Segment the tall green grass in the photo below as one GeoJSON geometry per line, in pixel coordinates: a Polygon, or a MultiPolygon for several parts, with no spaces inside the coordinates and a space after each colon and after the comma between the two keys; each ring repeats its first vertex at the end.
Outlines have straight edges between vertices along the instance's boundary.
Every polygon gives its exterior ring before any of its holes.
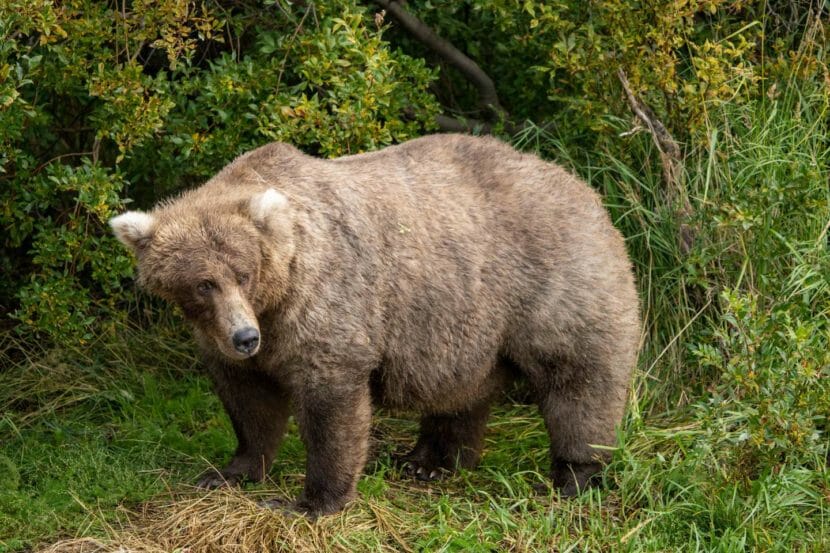
{"type": "MultiPolygon", "coordinates": [[[[362,498],[340,515],[312,525],[257,508],[251,500],[276,493],[294,494],[302,487],[303,449],[293,428],[268,482],[243,492],[191,493],[187,486],[209,462],[221,463],[233,450],[232,430],[206,380],[194,369],[193,354],[176,321],[165,320],[151,329],[124,331],[125,344],[98,343],[86,352],[61,351],[4,359],[0,401],[0,551],[23,549],[73,536],[94,536],[100,541],[85,544],[102,552],[126,543],[135,550],[214,550],[254,547],[301,551],[394,551],[827,551],[830,547],[827,417],[830,410],[830,256],[828,252],[830,139],[827,89],[789,86],[775,97],[712,110],[705,141],[685,146],[685,184],[694,209],[695,244],[687,255],[680,249],[674,207],[666,205],[657,153],[646,133],[618,137],[590,155],[570,148],[567,140],[537,129],[518,137],[519,146],[559,158],[603,192],[616,224],[624,231],[638,274],[646,323],[640,364],[619,446],[600,486],[568,502],[532,491],[546,470],[547,435],[534,408],[508,401],[493,413],[481,468],[428,487],[412,483],[394,470],[390,455],[412,443],[416,426],[412,421],[380,412],[374,456],[360,485],[362,498]]],[[[56,549],[76,547],[78,542],[63,542],[56,549]]],[[[629,122],[618,120],[621,134],[629,122]]]]}
{"type": "MultiPolygon", "coordinates": [[[[650,306],[653,345],[647,349],[639,404],[653,409],[643,433],[630,433],[628,439],[649,441],[660,416],[684,423],[666,474],[659,471],[662,461],[642,455],[625,471],[636,480],[638,462],[664,476],[653,480],[657,510],[670,513],[652,527],[668,529],[704,550],[821,550],[827,547],[826,493],[828,489],[826,420],[830,411],[830,323],[830,260],[826,235],[830,217],[830,141],[828,137],[828,93],[826,89],[790,87],[779,96],[739,107],[727,105],[712,113],[707,143],[688,151],[686,185],[695,209],[696,245],[687,257],[680,254],[669,223],[659,239],[652,235],[667,211],[647,210],[654,219],[653,225],[639,225],[645,219],[620,213],[620,224],[629,228],[632,249],[639,260],[648,259],[650,306]]],[[[623,189],[626,195],[653,194],[653,181],[644,182],[632,172],[611,168],[602,181],[610,196],[623,189]]],[[[639,204],[658,205],[655,198],[639,204]]]]}
{"type": "Polygon", "coordinates": [[[830,217],[830,134],[828,129],[830,94],[826,87],[803,83],[750,103],[723,106],[711,112],[705,142],[685,146],[685,187],[695,211],[690,223],[695,232],[694,247],[687,254],[681,249],[675,206],[667,205],[658,153],[648,133],[626,134],[630,122],[617,120],[621,139],[595,154],[580,157],[563,140],[538,130],[522,137],[523,143],[548,150],[603,191],[617,226],[623,230],[639,276],[647,331],[632,404],[614,472],[621,481],[617,492],[625,505],[654,515],[638,533],[660,548],[711,550],[825,550],[828,546],[826,507],[828,488],[826,428],[830,407],[830,259],[827,242],[830,217]]]}

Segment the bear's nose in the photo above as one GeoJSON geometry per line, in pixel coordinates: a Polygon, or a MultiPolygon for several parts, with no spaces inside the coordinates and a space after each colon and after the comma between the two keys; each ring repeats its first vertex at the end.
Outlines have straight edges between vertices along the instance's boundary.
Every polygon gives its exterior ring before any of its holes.
{"type": "Polygon", "coordinates": [[[249,354],[257,348],[260,338],[259,333],[255,328],[247,327],[235,332],[232,339],[235,349],[241,353],[245,354],[249,354]]]}

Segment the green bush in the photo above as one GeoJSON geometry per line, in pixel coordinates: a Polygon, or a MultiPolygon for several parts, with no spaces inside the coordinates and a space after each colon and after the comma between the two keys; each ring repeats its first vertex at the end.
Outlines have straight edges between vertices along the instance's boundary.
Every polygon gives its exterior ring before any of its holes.
{"type": "MultiPolygon", "coordinates": [[[[439,33],[473,57],[492,77],[504,107],[519,121],[529,119],[590,150],[612,146],[616,125],[612,116],[631,116],[620,87],[616,70],[625,69],[635,93],[640,93],[679,140],[705,140],[710,115],[719,105],[741,103],[782,86],[792,74],[802,79],[823,75],[824,38],[820,7],[809,0],[787,2],[752,0],[660,0],[651,2],[554,0],[550,1],[518,0],[432,0],[407,2],[407,7],[437,29],[439,33]]],[[[441,77],[448,84],[440,90],[443,102],[460,113],[468,113],[475,105],[475,90],[449,69],[441,77]]],[[[412,50],[430,54],[405,35],[395,35],[412,50]]]]}
{"type": "Polygon", "coordinates": [[[708,388],[695,407],[723,464],[739,478],[753,480],[760,471],[779,471],[784,464],[821,469],[829,450],[825,432],[830,410],[830,257],[827,245],[827,226],[830,222],[830,192],[826,186],[830,157],[826,131],[813,128],[805,133],[805,122],[819,122],[830,107],[830,95],[813,81],[802,81],[797,89],[741,107],[724,106],[717,131],[711,131],[706,178],[702,183],[699,222],[703,233],[696,258],[688,267],[695,266],[695,280],[713,292],[721,290],[704,328],[691,338],[689,366],[700,366],[708,388]]]}
{"type": "Polygon", "coordinates": [[[823,435],[830,412],[830,385],[827,378],[830,367],[830,326],[826,317],[816,318],[811,312],[810,305],[799,302],[762,308],[756,295],[727,291],[721,297],[724,310],[720,325],[714,328],[711,341],[696,345],[692,350],[701,363],[717,370],[719,377],[710,396],[705,397],[698,406],[724,467],[738,479],[757,479],[759,471],[777,471],[784,465],[805,465],[814,468],[824,464],[827,448],[826,439],[823,435]]]}
{"type": "Polygon", "coordinates": [[[287,140],[317,155],[333,156],[373,149],[416,136],[430,127],[438,106],[427,90],[435,75],[423,62],[391,48],[367,9],[352,1],[328,1],[303,4],[280,1],[225,7],[221,4],[163,0],[128,4],[7,0],[0,3],[0,224],[3,230],[0,264],[5,277],[0,286],[0,303],[26,336],[79,345],[113,326],[96,322],[121,320],[130,294],[120,288],[130,270],[130,261],[104,228],[106,220],[132,199],[142,208],[182,187],[198,184],[240,153],[272,140],[287,140]]]}

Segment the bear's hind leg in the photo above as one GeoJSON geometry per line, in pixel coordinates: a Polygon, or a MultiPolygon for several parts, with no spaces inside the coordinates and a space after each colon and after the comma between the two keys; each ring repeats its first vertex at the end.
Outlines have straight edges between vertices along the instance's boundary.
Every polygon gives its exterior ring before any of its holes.
{"type": "Polygon", "coordinates": [[[228,367],[218,364],[209,368],[216,390],[231,420],[238,442],[235,455],[225,468],[220,471],[211,469],[198,481],[197,486],[208,489],[240,483],[244,480],[262,481],[270,468],[285,430],[290,411],[289,397],[270,378],[253,370],[228,367]]]}
{"type": "Polygon", "coordinates": [[[484,402],[467,411],[453,414],[431,415],[422,417],[418,441],[412,451],[399,460],[407,472],[420,480],[429,481],[438,479],[447,471],[453,471],[457,468],[474,469],[480,458],[489,410],[489,402],[484,402]]]}
{"type": "Polygon", "coordinates": [[[629,373],[625,370],[616,372],[612,369],[594,365],[590,369],[566,363],[559,362],[545,376],[539,406],[550,437],[551,477],[554,485],[563,497],[574,496],[589,485],[610,457],[610,450],[593,446],[613,446],[616,441],[616,426],[621,423],[627,392],[627,378],[620,378],[629,373]]]}

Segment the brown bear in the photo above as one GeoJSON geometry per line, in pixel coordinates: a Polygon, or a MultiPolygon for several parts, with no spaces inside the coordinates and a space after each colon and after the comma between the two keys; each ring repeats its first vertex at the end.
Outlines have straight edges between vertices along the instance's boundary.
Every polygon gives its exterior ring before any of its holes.
{"type": "Polygon", "coordinates": [[[205,487],[263,478],[270,468],[291,412],[295,415],[308,456],[304,491],[293,507],[314,516],[337,511],[356,495],[356,484],[366,461],[373,405],[421,413],[420,435],[405,464],[418,479],[434,479],[446,470],[478,464],[490,402],[517,375],[528,382],[549,431],[552,482],[564,496],[578,492],[602,466],[612,444],[622,416],[640,338],[638,295],[624,243],[594,190],[558,166],[493,139],[458,135],[433,135],[374,152],[327,160],[310,157],[289,145],[275,142],[241,156],[202,186],[158,205],[149,213],[131,211],[110,220],[115,235],[137,255],[139,285],[179,306],[192,326],[219,395],[229,415],[238,440],[236,454],[225,469],[201,479],[205,487]]]}

